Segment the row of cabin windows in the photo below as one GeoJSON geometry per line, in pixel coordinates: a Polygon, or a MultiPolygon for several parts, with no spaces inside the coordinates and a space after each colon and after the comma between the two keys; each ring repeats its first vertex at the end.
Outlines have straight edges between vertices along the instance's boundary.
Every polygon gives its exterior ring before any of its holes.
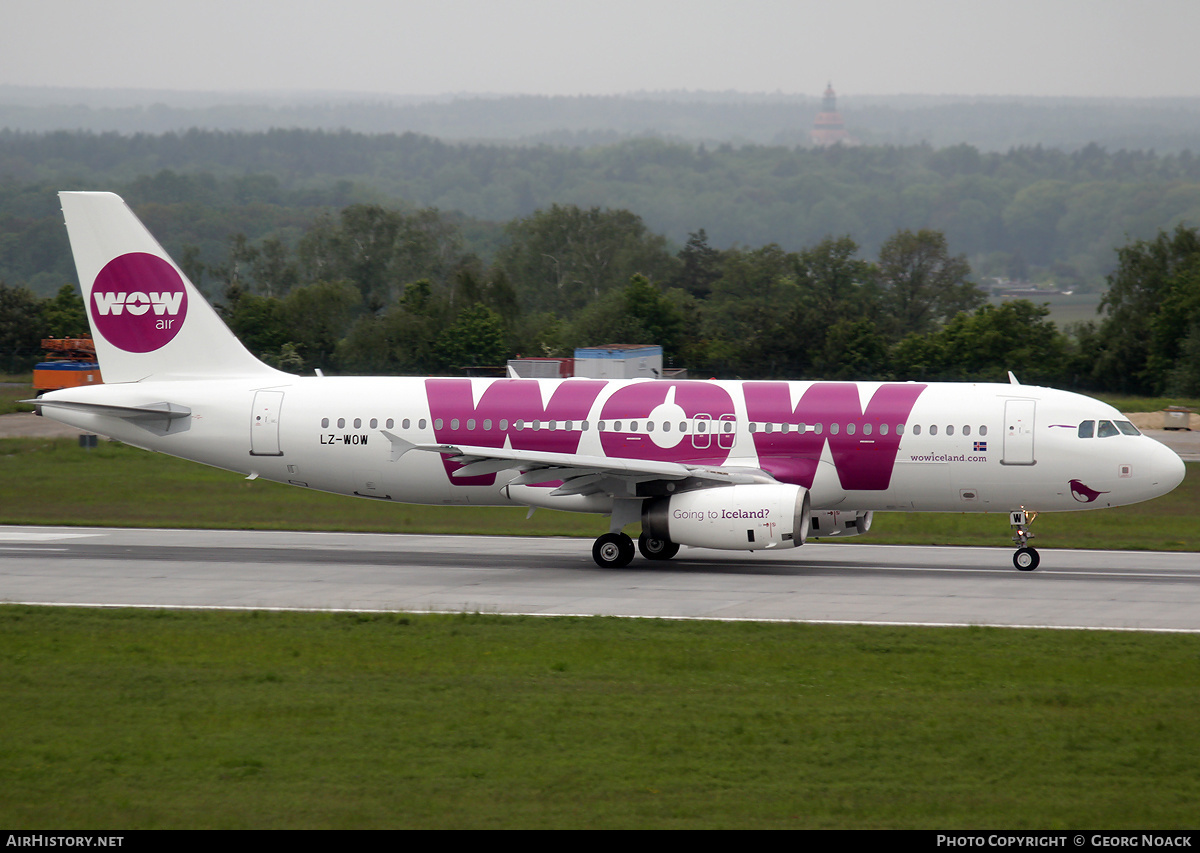
{"type": "MultiPolygon", "coordinates": [[[[395,419],[389,418],[384,421],[384,427],[392,430],[395,426],[395,419]]],[[[342,429],[346,428],[347,418],[338,418],[336,421],[337,428],[342,429]]],[[[331,419],[327,417],[321,419],[321,425],[322,429],[328,429],[331,423],[331,419]]],[[[363,422],[361,418],[354,418],[352,422],[354,429],[361,429],[363,422]]],[[[376,417],[369,420],[369,427],[376,430],[379,426],[379,421],[376,417]]],[[[403,419],[403,429],[408,429],[410,425],[409,419],[403,419]]],[[[426,424],[425,420],[421,419],[419,423],[419,428],[424,429],[426,424]]]]}
{"type": "MultiPolygon", "coordinates": [[[[748,426],[751,433],[789,433],[804,434],[810,429],[816,434],[822,434],[826,426],[820,423],[811,424],[765,423],[750,422],[748,426]]],[[[577,423],[579,431],[589,431],[590,421],[532,421],[516,420],[512,425],[515,430],[574,430],[577,423]]],[[[727,420],[717,421],[697,420],[692,422],[680,421],[677,428],[679,433],[733,433],[735,422],[727,420]]],[[[653,433],[657,425],[651,421],[628,421],[628,431],[623,428],[625,421],[598,421],[599,431],[639,432],[644,424],[644,432],[653,433]]],[[[878,425],[878,435],[887,436],[891,428],[896,436],[905,434],[905,424],[897,424],[891,427],[887,423],[878,425]]],[[[861,435],[875,435],[876,426],[870,423],[861,424],[861,435]]],[[[855,435],[860,427],[853,422],[845,425],[846,435],[855,435]]],[[[842,429],[841,424],[833,423],[828,426],[829,435],[839,435],[842,429]]],[[[485,431],[492,431],[493,419],[483,419],[480,427],[485,431]]],[[[509,429],[509,420],[503,419],[496,422],[498,429],[505,432],[509,429]]],[[[458,431],[463,423],[456,418],[449,421],[450,430],[458,431]]],[[[477,419],[468,419],[465,426],[468,431],[477,430],[477,419]]],[[[433,421],[434,430],[444,429],[445,421],[439,417],[433,421]]],[[[659,426],[664,433],[672,432],[672,422],[663,422],[659,426]]],[[[973,433],[971,425],[963,425],[960,432],[965,437],[973,433]]],[[[353,429],[361,429],[364,421],[360,418],[353,418],[353,429]]],[[[346,428],[347,418],[337,418],[336,423],[338,429],[346,428]]],[[[956,431],[955,425],[947,425],[944,433],[952,437],[956,431]]],[[[412,421],[406,418],[401,421],[401,429],[411,429],[412,421]]],[[[384,423],[386,429],[394,429],[395,420],[389,417],[384,423]]],[[[425,418],[417,420],[417,428],[423,430],[428,426],[425,418]]],[[[368,425],[372,429],[379,428],[379,419],[371,418],[368,425]]],[[[928,435],[938,435],[938,425],[929,425],[928,435]]],[[[330,428],[331,419],[326,417],[320,422],[323,429],[330,428]]],[[[978,426],[978,436],[987,436],[987,426],[978,426]]],[[[922,432],[922,425],[912,426],[912,433],[919,436],[922,432]]],[[[1111,426],[1110,422],[1104,421],[1100,423],[1111,426]]],[[[1083,424],[1079,435],[1083,436],[1083,424]]]]}

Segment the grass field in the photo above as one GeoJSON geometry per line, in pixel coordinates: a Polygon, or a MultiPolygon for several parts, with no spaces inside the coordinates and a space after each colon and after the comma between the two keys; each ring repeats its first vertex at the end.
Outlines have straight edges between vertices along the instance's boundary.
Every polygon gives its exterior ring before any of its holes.
{"type": "MultiPolygon", "coordinates": [[[[1200,756],[1200,636],[989,629],[919,629],[577,618],[86,610],[0,605],[0,824],[12,828],[793,828],[1190,828],[1197,824],[1200,756]]],[[[437,508],[355,500],[269,483],[108,442],[89,452],[70,440],[0,439],[0,523],[266,528],[593,536],[606,529],[606,518],[540,511],[528,522],[522,509],[437,508]]],[[[1037,524],[1039,546],[1199,549],[1200,465],[1192,464],[1179,490],[1150,504],[1108,511],[1046,515],[1037,524]]],[[[881,514],[864,542],[1008,544],[1005,516],[881,514]]]]}
{"type": "MultiPolygon", "coordinates": [[[[82,450],[72,440],[0,439],[0,524],[33,524],[242,529],[277,529],[423,533],[474,533],[508,535],[596,536],[608,530],[606,517],[540,510],[528,521],[524,508],[430,507],[354,499],[258,480],[248,482],[239,475],[105,441],[95,450],[82,450]]],[[[1183,484],[1169,495],[1149,503],[1102,511],[1044,514],[1034,526],[1039,547],[1175,550],[1200,550],[1200,527],[1195,516],[1200,505],[1200,464],[1191,463],[1183,484]]],[[[1008,545],[1007,515],[878,513],[871,534],[851,540],[858,543],[992,545],[1008,545]]]]}
{"type": "Polygon", "coordinates": [[[0,824],[12,828],[636,827],[685,828],[923,827],[928,828],[1188,828],[1196,826],[1200,759],[1200,636],[1096,632],[695,623],[597,618],[112,611],[0,606],[0,720],[0,824]]]}
{"type": "Polygon", "coordinates": [[[25,412],[34,411],[32,406],[20,404],[19,400],[32,398],[34,394],[31,384],[31,376],[10,375],[0,374],[0,415],[16,412],[25,412]]]}

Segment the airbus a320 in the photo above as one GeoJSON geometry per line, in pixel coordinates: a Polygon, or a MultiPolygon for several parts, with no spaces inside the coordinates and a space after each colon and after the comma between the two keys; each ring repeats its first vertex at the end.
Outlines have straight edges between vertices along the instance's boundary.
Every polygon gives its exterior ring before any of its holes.
{"type": "Polygon", "coordinates": [[[35,401],[44,416],[133,445],[260,478],[371,500],[446,505],[521,505],[609,516],[609,532],[594,540],[593,557],[601,567],[624,567],[636,556],[625,527],[641,523],[637,547],[646,560],[669,560],[682,546],[752,552],[797,548],[812,538],[857,536],[870,530],[874,511],[998,513],[1006,516],[1014,534],[1016,568],[1033,571],[1040,562],[1028,528],[1036,514],[1127,505],[1161,496],[1181,483],[1185,467],[1176,453],[1141,433],[1112,407],[1078,394],[1025,385],[903,382],[711,381],[295,376],[267,366],[249,353],[123,201],[110,193],[63,192],[60,199],[105,384],[54,391],[35,401]]]}

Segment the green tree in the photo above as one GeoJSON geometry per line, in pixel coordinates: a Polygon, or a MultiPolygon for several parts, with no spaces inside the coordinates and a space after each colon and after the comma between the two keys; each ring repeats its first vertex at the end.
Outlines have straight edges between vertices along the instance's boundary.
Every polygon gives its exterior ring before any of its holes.
{"type": "Polygon", "coordinates": [[[43,331],[45,335],[56,337],[74,337],[89,334],[90,329],[83,301],[73,284],[64,284],[54,297],[43,302],[41,308],[43,331]]]}
{"type": "Polygon", "coordinates": [[[1172,234],[1161,230],[1153,240],[1137,240],[1117,250],[1118,266],[1108,277],[1109,289],[1100,303],[1104,316],[1100,328],[1094,378],[1102,387],[1129,393],[1161,393],[1169,382],[1169,377],[1200,319],[1200,273],[1200,230],[1179,225],[1172,234]]]}
{"type": "Polygon", "coordinates": [[[226,286],[224,303],[218,306],[218,311],[225,322],[246,348],[259,357],[265,359],[279,352],[284,344],[295,341],[295,337],[289,325],[282,301],[276,297],[262,296],[248,292],[242,285],[235,282],[226,286]]]}
{"type": "Polygon", "coordinates": [[[690,234],[685,247],[677,255],[680,265],[673,280],[673,286],[678,287],[697,298],[704,298],[708,296],[714,282],[721,277],[720,262],[722,253],[709,245],[706,230],[702,228],[690,234]]]}
{"type": "Polygon", "coordinates": [[[924,333],[932,330],[959,312],[971,310],[984,303],[985,293],[968,279],[972,273],[964,256],[950,256],[944,236],[940,232],[924,229],[915,233],[907,230],[899,231],[883,245],[880,252],[878,270],[883,306],[890,319],[892,335],[897,339],[911,333],[924,333]]]}
{"type": "Polygon", "coordinates": [[[21,286],[12,287],[0,280],[0,368],[10,373],[19,373],[29,370],[39,360],[42,353],[40,342],[45,335],[42,323],[42,303],[29,289],[21,286]]]}
{"type": "Polygon", "coordinates": [[[984,305],[971,314],[959,313],[937,332],[925,335],[909,334],[893,348],[891,360],[897,378],[931,380],[969,380],[1003,382],[1010,370],[1025,383],[1059,384],[1067,380],[1069,341],[1048,318],[1049,310],[1045,305],[1036,305],[1026,300],[1014,300],[999,306],[984,305]]]}
{"type": "Polygon", "coordinates": [[[360,306],[361,296],[357,288],[346,282],[319,282],[293,289],[283,301],[283,316],[288,332],[288,342],[294,343],[309,368],[331,369],[336,363],[334,357],[339,341],[347,335],[360,306]]]}
{"type": "Polygon", "coordinates": [[[615,289],[621,289],[634,273],[641,273],[652,281],[668,276],[672,262],[663,237],[650,233],[639,216],[625,210],[581,209],[573,205],[555,206],[508,224],[506,231],[511,241],[497,256],[497,266],[513,281],[522,306],[527,310],[546,310],[561,314],[568,314],[615,289]]]}
{"type": "Polygon", "coordinates": [[[502,318],[494,311],[481,303],[465,309],[453,325],[445,329],[438,338],[434,347],[435,355],[441,367],[453,369],[477,366],[495,366],[504,364],[508,353],[504,324],[502,318]]]}
{"type": "Polygon", "coordinates": [[[623,290],[613,292],[587,307],[576,316],[571,333],[576,345],[582,346],[615,343],[661,345],[667,358],[671,359],[679,354],[685,333],[683,315],[672,299],[657,288],[643,275],[635,274],[623,290]]]}

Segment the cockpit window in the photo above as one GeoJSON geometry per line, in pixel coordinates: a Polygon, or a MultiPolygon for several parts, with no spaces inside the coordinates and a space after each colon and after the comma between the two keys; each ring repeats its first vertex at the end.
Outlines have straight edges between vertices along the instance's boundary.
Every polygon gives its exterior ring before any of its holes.
{"type": "Polygon", "coordinates": [[[1122,433],[1126,435],[1140,435],[1140,431],[1130,422],[1126,421],[1115,421],[1116,425],[1120,431],[1122,433]]]}
{"type": "Polygon", "coordinates": [[[1099,420],[1098,437],[1103,438],[1119,435],[1120,433],[1116,426],[1111,421],[1105,420],[1099,420]]]}
{"type": "Polygon", "coordinates": [[[1078,429],[1078,438],[1092,438],[1094,435],[1095,422],[1091,420],[1087,420],[1080,423],[1078,429]]]}

